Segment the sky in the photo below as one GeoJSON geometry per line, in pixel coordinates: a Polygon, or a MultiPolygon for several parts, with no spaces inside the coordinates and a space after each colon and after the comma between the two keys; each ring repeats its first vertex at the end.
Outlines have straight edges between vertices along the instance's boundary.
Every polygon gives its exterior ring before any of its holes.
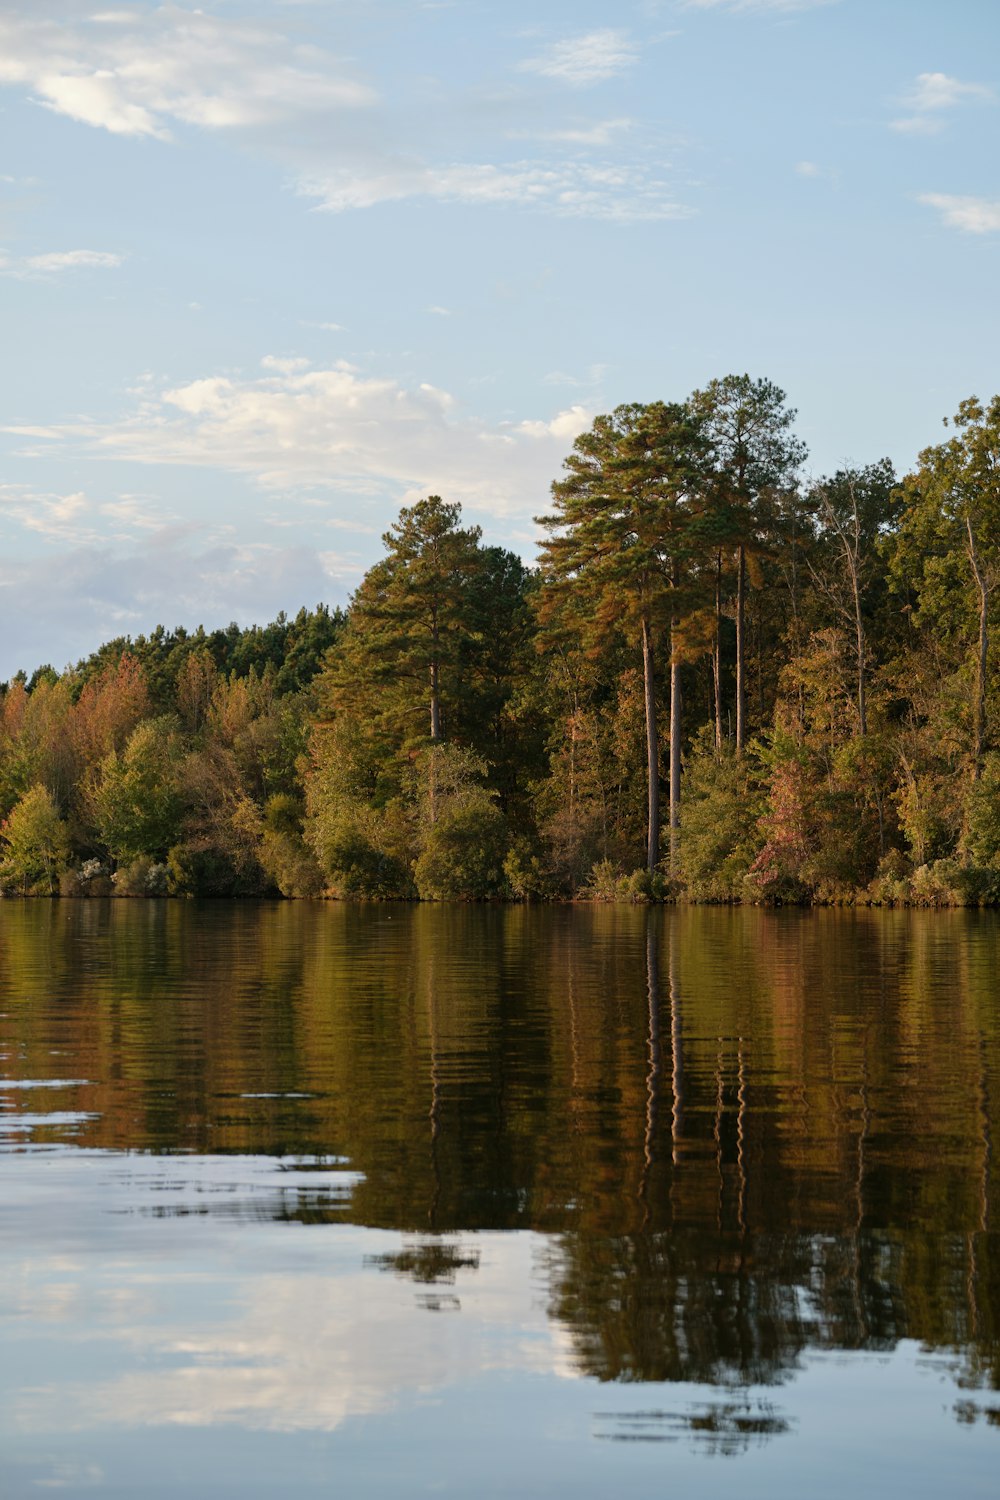
{"type": "Polygon", "coordinates": [[[464,521],[531,560],[550,487],[578,432],[622,402],[674,400],[731,371],[765,377],[785,390],[808,448],[807,477],[888,455],[904,473],[965,396],[1000,390],[1000,7],[995,0],[380,0],[202,0],[202,4],[0,0],[0,677],[49,662],[60,669],[112,637],[179,625],[265,622],[282,609],[347,602],[401,506],[431,492],[462,504],[464,521]]]}

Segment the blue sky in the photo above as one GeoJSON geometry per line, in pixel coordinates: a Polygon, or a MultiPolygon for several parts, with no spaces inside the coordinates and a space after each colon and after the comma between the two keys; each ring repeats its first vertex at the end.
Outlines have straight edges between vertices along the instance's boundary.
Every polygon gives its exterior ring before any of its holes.
{"type": "Polygon", "coordinates": [[[115,633],[269,618],[321,599],[344,603],[401,505],[432,491],[459,502],[487,536],[533,556],[536,516],[575,434],[623,400],[679,399],[714,376],[747,370],[786,389],[815,474],[887,454],[905,471],[963,397],[999,389],[1000,9],[993,0],[572,0],[202,0],[202,4],[0,0],[0,676],[48,660],[61,667],[115,633]]]}

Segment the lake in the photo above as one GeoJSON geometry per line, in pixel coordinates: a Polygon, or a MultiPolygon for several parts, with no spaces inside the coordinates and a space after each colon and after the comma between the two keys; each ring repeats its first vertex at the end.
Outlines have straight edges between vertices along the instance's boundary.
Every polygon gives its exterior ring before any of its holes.
{"type": "Polygon", "coordinates": [[[835,1497],[995,1495],[1000,1464],[1000,1223],[995,1143],[1000,1113],[1000,918],[981,913],[147,902],[6,902],[0,913],[0,1494],[169,1497],[309,1495],[835,1497]]]}

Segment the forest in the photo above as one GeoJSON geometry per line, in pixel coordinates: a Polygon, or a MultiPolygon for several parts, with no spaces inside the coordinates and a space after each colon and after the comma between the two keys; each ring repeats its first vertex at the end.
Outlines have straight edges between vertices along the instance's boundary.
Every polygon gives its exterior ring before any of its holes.
{"type": "Polygon", "coordinates": [[[1000,904],[1000,763],[994,596],[1000,576],[1000,400],[967,399],[904,476],[885,458],[813,479],[786,395],[770,381],[731,374],[678,402],[622,405],[579,436],[553,485],[537,567],[464,525],[460,506],[433,495],[403,508],[344,612],[320,606],[262,627],[165,631],[114,640],[71,668],[20,673],[0,689],[0,884],[6,894],[265,896],[446,900],[551,899],[901,905],[1000,904]]]}

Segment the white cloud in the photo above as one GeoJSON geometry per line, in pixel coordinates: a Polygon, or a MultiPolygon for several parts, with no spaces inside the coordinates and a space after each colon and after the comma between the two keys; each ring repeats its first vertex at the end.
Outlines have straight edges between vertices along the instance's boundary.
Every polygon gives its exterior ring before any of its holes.
{"type": "Polygon", "coordinates": [[[914,87],[901,101],[911,114],[890,121],[890,128],[898,133],[911,134],[938,134],[944,127],[943,115],[965,103],[986,102],[995,98],[994,90],[985,85],[961,81],[942,72],[926,72],[918,75],[914,87]]]}
{"type": "Polygon", "coordinates": [[[938,211],[945,225],[968,233],[985,234],[1000,232],[1000,200],[992,200],[979,197],[930,193],[920,195],[917,201],[938,211]]]}
{"type": "Polygon", "coordinates": [[[371,87],[350,75],[334,58],[314,47],[299,46],[268,25],[165,3],[152,10],[123,10],[88,16],[80,10],[74,20],[60,22],[42,13],[13,10],[0,18],[0,82],[30,88],[41,104],[55,112],[115,134],[167,138],[178,124],[217,129],[266,126],[311,113],[366,106],[375,100],[371,87]]]}
{"type": "Polygon", "coordinates": [[[311,362],[307,359],[300,357],[282,357],[269,355],[263,357],[261,361],[262,368],[276,371],[282,374],[292,374],[308,368],[311,362]]]}
{"type": "Polygon", "coordinates": [[[122,265],[125,257],[117,253],[79,249],[62,252],[50,252],[27,257],[21,263],[26,270],[43,273],[57,273],[61,271],[82,268],[116,268],[122,265]]]}
{"type": "Polygon", "coordinates": [[[85,546],[112,541],[130,541],[145,532],[162,531],[171,519],[146,498],[135,495],[121,495],[112,500],[94,501],[82,490],[63,494],[39,492],[24,484],[0,484],[0,522],[15,524],[28,533],[73,546],[85,546]]]}
{"type": "Polygon", "coordinates": [[[23,485],[0,484],[0,519],[14,521],[28,531],[49,537],[77,542],[91,537],[93,533],[90,525],[83,525],[83,518],[92,509],[84,492],[74,492],[64,495],[35,493],[23,485]]]}
{"type": "Polygon", "coordinates": [[[604,81],[621,73],[634,64],[637,58],[637,49],[625,32],[604,27],[577,37],[555,43],[538,56],[524,60],[518,65],[520,71],[537,73],[575,86],[585,86],[604,81]]]}
{"type": "MultiPolygon", "coordinates": [[[[63,22],[20,3],[0,11],[0,83],[30,91],[43,106],[87,125],[119,135],[169,140],[180,126],[224,133],[281,161],[295,189],[329,211],[349,211],[412,198],[482,206],[516,205],[571,216],[626,221],[684,216],[663,177],[666,168],[643,166],[620,149],[625,120],[579,121],[548,133],[524,131],[519,105],[511,98],[499,129],[503,138],[515,132],[550,141],[555,160],[508,160],[488,146],[473,161],[436,161],[437,150],[421,146],[426,114],[407,116],[405,99],[383,104],[357,70],[314,46],[303,46],[266,21],[205,12],[173,4],[87,16],[83,0],[62,0],[63,22]],[[613,163],[579,159],[583,148],[618,157],[613,163]],[[573,151],[574,161],[559,159],[563,149],[573,151]]],[[[636,59],[637,49],[623,32],[605,28],[557,44],[522,66],[573,85],[592,83],[619,73],[636,59]]],[[[469,115],[458,98],[446,106],[452,113],[452,139],[468,138],[469,115]]]]}
{"type": "Polygon", "coordinates": [[[677,201],[666,179],[634,164],[603,164],[574,161],[522,161],[509,164],[455,164],[432,167],[413,162],[370,173],[347,168],[300,180],[299,192],[318,201],[319,208],[336,213],[419,196],[445,202],[536,208],[566,217],[588,217],[622,222],[689,218],[694,211],[677,201]]]}
{"type": "Polygon", "coordinates": [[[109,427],[76,424],[33,431],[90,455],[155,465],[182,465],[246,475],[268,492],[310,491],[370,500],[379,511],[429,492],[439,492],[488,517],[524,523],[545,506],[550,485],[576,435],[588,425],[593,413],[580,404],[542,420],[490,424],[463,411],[453,395],[426,383],[408,388],[392,378],[365,376],[343,363],[324,368],[301,368],[301,361],[269,359],[257,377],[210,376],[140,397],[136,412],[109,427]]]}
{"type": "Polygon", "coordinates": [[[634,127],[635,122],[632,118],[622,117],[571,127],[540,132],[537,139],[578,146],[610,146],[621,135],[634,127]]]}
{"type": "Polygon", "coordinates": [[[991,99],[994,91],[985,85],[964,82],[939,72],[918,74],[916,87],[909,100],[911,107],[921,110],[934,110],[949,109],[966,101],[991,99]]]}
{"type": "MultiPolygon", "coordinates": [[[[171,1428],[183,1444],[185,1430],[222,1427],[259,1433],[316,1434],[334,1432],[348,1420],[439,1403],[491,1374],[577,1378],[571,1338],[547,1312],[546,1298],[538,1293],[543,1245],[537,1235],[476,1234],[474,1268],[460,1270],[446,1292],[462,1317],[432,1316],[422,1304],[421,1287],[384,1271],[374,1256],[396,1254],[418,1242],[392,1233],[340,1225],[317,1255],[315,1232],[298,1224],[258,1233],[250,1252],[238,1258],[227,1252],[232,1240],[210,1237],[196,1248],[175,1236],[165,1252],[163,1223],[156,1221],[157,1240],[139,1227],[141,1254],[132,1243],[114,1256],[82,1255],[68,1268],[41,1242],[4,1259],[5,1284],[19,1329],[48,1308],[54,1290],[61,1298],[45,1336],[63,1356],[47,1382],[4,1382],[18,1433],[42,1436],[171,1428]],[[88,1373],[87,1359],[102,1356],[88,1373]]],[[[144,1193],[143,1213],[197,1211],[232,1195],[233,1161],[189,1157],[182,1170],[117,1165],[110,1156],[101,1165],[116,1207],[144,1193]]],[[[286,1185],[248,1199],[255,1213],[278,1213],[285,1200],[297,1201],[286,1185]]],[[[243,1158],[240,1177],[280,1177],[273,1165],[243,1158]]],[[[448,1245],[460,1254],[468,1242],[452,1236],[448,1245]]]]}

